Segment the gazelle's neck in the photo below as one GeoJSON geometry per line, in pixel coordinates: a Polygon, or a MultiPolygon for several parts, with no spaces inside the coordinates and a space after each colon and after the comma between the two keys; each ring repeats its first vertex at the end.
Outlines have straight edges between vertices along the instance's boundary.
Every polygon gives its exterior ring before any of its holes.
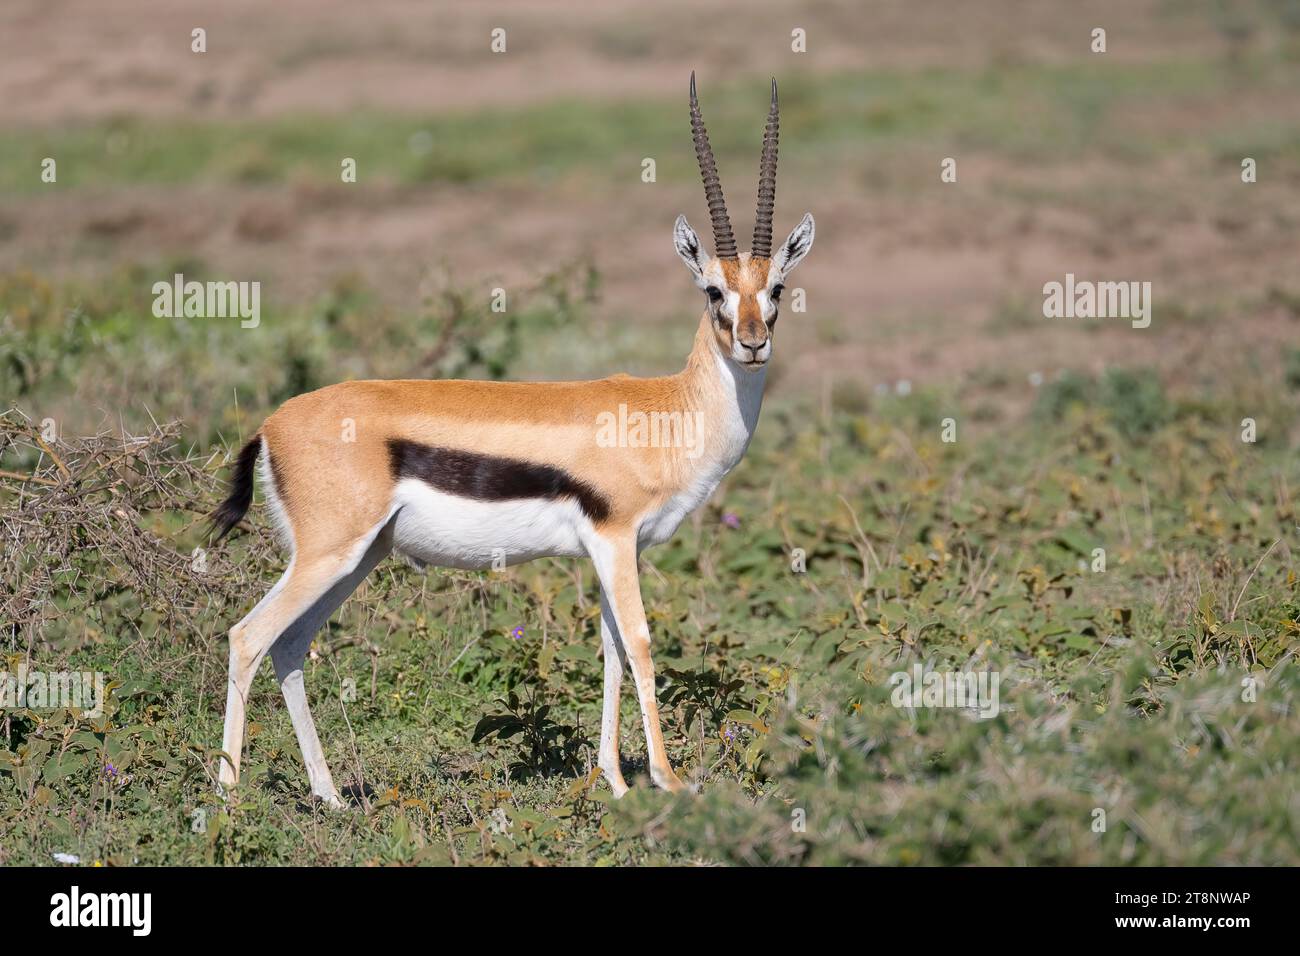
{"type": "Polygon", "coordinates": [[[735,466],[745,452],[757,426],[767,373],[766,367],[755,371],[743,369],[722,352],[713,333],[710,315],[706,312],[701,319],[690,355],[683,375],[705,421],[707,457],[725,473],[735,466]]]}

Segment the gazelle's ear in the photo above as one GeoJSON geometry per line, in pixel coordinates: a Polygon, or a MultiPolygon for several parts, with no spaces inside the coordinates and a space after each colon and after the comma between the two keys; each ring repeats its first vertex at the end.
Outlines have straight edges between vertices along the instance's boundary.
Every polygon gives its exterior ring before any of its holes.
{"type": "Polygon", "coordinates": [[[684,215],[679,215],[674,226],[674,244],[677,253],[690,270],[697,283],[703,282],[703,272],[708,260],[704,253],[698,236],[694,229],[688,223],[684,215]]]}
{"type": "Polygon", "coordinates": [[[787,275],[806,255],[813,245],[815,230],[815,224],[812,215],[807,213],[774,255],[774,264],[782,276],[787,275]]]}

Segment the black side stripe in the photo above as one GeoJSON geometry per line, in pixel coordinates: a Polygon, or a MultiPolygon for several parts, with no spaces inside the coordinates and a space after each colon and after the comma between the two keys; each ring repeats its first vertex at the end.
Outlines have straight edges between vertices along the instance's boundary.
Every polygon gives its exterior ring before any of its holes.
{"type": "Polygon", "coordinates": [[[594,522],[606,521],[611,511],[610,501],[592,486],[555,467],[457,449],[427,445],[404,439],[389,439],[390,468],[394,479],[416,478],[443,492],[484,501],[496,501],[538,498],[552,499],[569,498],[576,500],[586,516],[594,522]]]}

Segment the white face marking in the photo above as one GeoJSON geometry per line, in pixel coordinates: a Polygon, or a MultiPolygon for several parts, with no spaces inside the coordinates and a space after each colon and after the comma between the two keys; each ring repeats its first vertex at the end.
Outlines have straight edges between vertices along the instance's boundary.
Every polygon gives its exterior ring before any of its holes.
{"type": "Polygon", "coordinates": [[[728,291],[724,275],[718,259],[710,259],[704,270],[697,278],[696,283],[697,287],[703,290],[710,286],[715,286],[726,293],[728,291]]]}
{"type": "Polygon", "coordinates": [[[727,320],[734,340],[737,333],[737,318],[739,311],[740,297],[739,293],[723,287],[725,297],[720,309],[720,313],[727,320]]]}

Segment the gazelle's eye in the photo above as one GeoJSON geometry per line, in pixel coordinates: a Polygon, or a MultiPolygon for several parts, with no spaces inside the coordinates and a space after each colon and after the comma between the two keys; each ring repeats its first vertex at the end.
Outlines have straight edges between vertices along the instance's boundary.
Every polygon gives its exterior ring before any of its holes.
{"type": "Polygon", "coordinates": [[[782,294],[784,290],[784,285],[779,283],[774,286],[769,294],[770,299],[775,303],[779,303],[782,294]]]}
{"type": "Polygon", "coordinates": [[[715,286],[708,286],[705,291],[709,299],[712,303],[720,303],[723,299],[723,292],[715,286]]]}

